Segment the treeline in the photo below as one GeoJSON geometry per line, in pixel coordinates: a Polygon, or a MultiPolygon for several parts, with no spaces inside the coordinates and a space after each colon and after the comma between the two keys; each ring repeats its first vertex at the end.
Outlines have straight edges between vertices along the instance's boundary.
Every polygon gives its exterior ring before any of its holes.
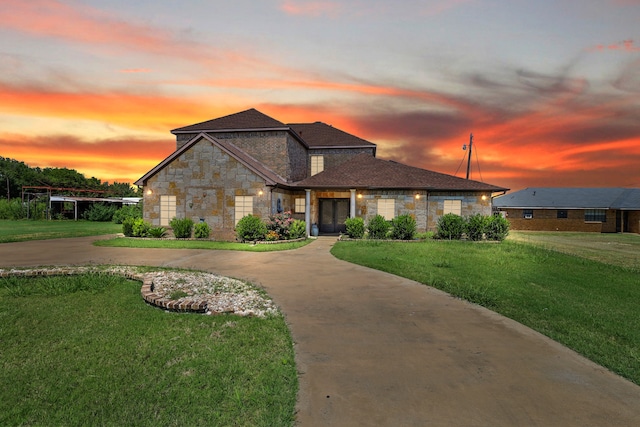
{"type": "Polygon", "coordinates": [[[0,198],[9,200],[22,197],[22,186],[43,186],[61,188],[69,188],[106,191],[105,196],[112,197],[141,197],[138,189],[134,188],[128,183],[112,182],[114,183],[103,182],[99,179],[94,177],[88,178],[75,170],[66,168],[33,168],[20,161],[0,156],[0,198]]]}

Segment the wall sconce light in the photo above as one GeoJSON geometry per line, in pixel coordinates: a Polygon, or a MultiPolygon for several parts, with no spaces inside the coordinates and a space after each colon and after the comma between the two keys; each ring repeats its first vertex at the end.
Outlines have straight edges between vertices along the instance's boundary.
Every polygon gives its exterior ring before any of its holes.
{"type": "Polygon", "coordinates": [[[420,194],[418,193],[415,194],[415,199],[418,200],[420,199],[420,194]]]}
{"type": "Polygon", "coordinates": [[[147,195],[151,195],[153,193],[151,189],[148,189],[146,192],[147,195]]]}
{"type": "Polygon", "coordinates": [[[487,196],[483,194],[481,198],[483,201],[487,200],[487,196]]]}
{"type": "Polygon", "coordinates": [[[258,193],[259,196],[262,196],[263,194],[263,190],[259,190],[258,193]]]}
{"type": "Polygon", "coordinates": [[[358,199],[362,199],[363,195],[362,194],[358,194],[357,197],[358,199]]]}

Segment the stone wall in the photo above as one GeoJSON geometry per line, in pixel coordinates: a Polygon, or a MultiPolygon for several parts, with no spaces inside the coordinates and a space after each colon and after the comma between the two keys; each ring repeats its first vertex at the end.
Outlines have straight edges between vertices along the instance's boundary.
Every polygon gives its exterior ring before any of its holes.
{"type": "Polygon", "coordinates": [[[307,176],[311,176],[311,165],[310,156],[322,155],[324,159],[324,171],[337,166],[361,153],[367,153],[374,157],[375,149],[373,148],[356,148],[350,149],[344,148],[346,149],[310,149],[308,152],[309,157],[307,171],[307,176]]]}
{"type": "Polygon", "coordinates": [[[266,219],[271,212],[271,192],[262,179],[221,149],[206,140],[202,139],[147,181],[144,199],[144,219],[155,225],[160,225],[160,195],[171,195],[176,197],[176,217],[181,218],[189,217],[196,222],[203,220],[211,226],[212,232],[211,237],[221,240],[235,240],[235,196],[253,196],[253,213],[266,219]]]}

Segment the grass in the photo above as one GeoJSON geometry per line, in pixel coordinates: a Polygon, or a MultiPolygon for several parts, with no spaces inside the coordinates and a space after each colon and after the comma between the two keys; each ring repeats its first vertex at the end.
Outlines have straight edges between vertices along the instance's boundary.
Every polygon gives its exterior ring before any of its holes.
{"type": "Polygon", "coordinates": [[[571,348],[597,363],[640,385],[640,318],[636,302],[640,300],[640,276],[632,257],[625,267],[620,267],[620,261],[614,265],[552,250],[538,245],[509,239],[499,244],[429,240],[421,243],[363,242],[338,242],[331,251],[338,258],[392,273],[438,288],[456,296],[487,307],[534,329],[571,348]]]}
{"type": "Polygon", "coordinates": [[[0,279],[0,343],[0,425],[135,425],[140,426],[191,425],[244,426],[293,426],[297,381],[291,338],[282,316],[267,318],[244,318],[230,315],[216,316],[166,312],[145,304],[140,297],[140,283],[119,277],[91,274],[69,277],[0,279]]]}
{"type": "Polygon", "coordinates": [[[0,220],[0,243],[17,242],[31,240],[38,240],[73,237],[80,237],[97,235],[114,234],[121,232],[123,226],[109,222],[72,221],[68,220],[62,221],[10,220],[0,220]]]}
{"type": "Polygon", "coordinates": [[[143,239],[137,238],[121,238],[108,239],[95,241],[93,245],[100,246],[135,248],[159,248],[182,249],[198,249],[221,250],[233,250],[255,252],[259,252],[278,251],[296,249],[308,244],[314,239],[308,239],[300,241],[272,244],[257,244],[219,241],[203,240],[143,239]]]}

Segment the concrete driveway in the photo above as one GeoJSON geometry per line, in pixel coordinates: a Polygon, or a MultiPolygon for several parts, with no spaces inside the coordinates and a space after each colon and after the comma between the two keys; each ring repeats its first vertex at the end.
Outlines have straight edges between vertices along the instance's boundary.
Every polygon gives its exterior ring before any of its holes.
{"type": "Polygon", "coordinates": [[[0,268],[16,266],[119,264],[167,266],[198,269],[249,280],[264,287],[284,312],[294,339],[300,382],[297,410],[300,426],[640,426],[640,388],[545,337],[510,320],[477,306],[452,298],[446,294],[409,280],[335,259],[329,252],[336,238],[321,238],[300,250],[268,253],[221,251],[105,248],[91,246],[92,237],[0,244],[0,268]]]}

